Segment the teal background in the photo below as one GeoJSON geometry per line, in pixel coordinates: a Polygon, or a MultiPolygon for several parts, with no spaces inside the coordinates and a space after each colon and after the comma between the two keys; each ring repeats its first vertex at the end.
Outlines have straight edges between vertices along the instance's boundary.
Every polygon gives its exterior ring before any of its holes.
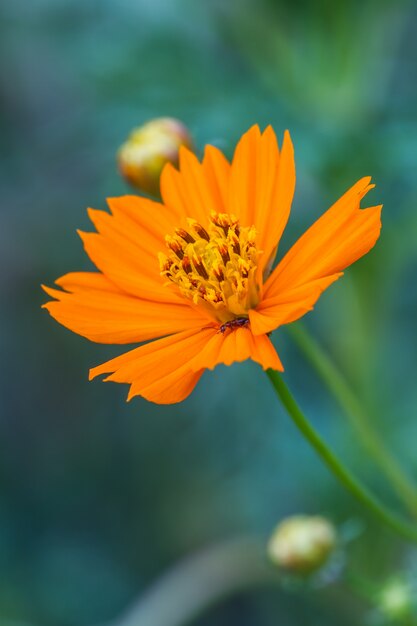
{"type": "MultiPolygon", "coordinates": [[[[272,124],[279,137],[289,127],[294,141],[297,167],[297,188],[283,250],[359,177],[372,175],[378,187],[369,196],[369,204],[384,203],[382,236],[376,248],[326,293],[304,322],[340,367],[373,416],[375,426],[416,481],[417,389],[417,194],[416,169],[417,147],[416,4],[411,2],[315,2],[151,0],[7,0],[0,6],[0,172],[1,194],[0,225],[0,624],[62,626],[104,623],[115,618],[175,561],[212,542],[247,532],[267,537],[281,516],[301,512],[327,514],[340,525],[354,519],[363,523],[363,533],[350,545],[348,559],[354,569],[378,585],[395,570],[411,568],[417,553],[369,517],[334,480],[302,439],[280,407],[261,369],[249,362],[205,373],[193,395],[179,406],[156,406],[138,398],[126,405],[127,387],[87,381],[87,371],[125,348],[92,344],[59,326],[39,307],[46,300],[39,287],[66,272],[90,268],[75,229],[90,229],[85,207],[105,208],[105,198],[129,191],[115,169],[115,152],[132,127],[160,115],[178,117],[191,129],[199,149],[212,142],[231,155],[237,139],[252,123],[272,124]]],[[[230,599],[197,620],[194,625],[282,626],[368,623],[370,605],[338,581],[319,591],[261,589],[230,599]]],[[[286,379],[311,419],[348,464],[391,505],[400,509],[395,496],[368,458],[343,414],[283,328],[273,338],[286,368],[286,379]]]]}

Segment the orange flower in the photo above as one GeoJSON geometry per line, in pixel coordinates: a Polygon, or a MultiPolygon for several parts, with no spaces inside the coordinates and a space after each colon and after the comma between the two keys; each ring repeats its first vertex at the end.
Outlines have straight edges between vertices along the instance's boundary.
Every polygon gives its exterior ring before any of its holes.
{"type": "Polygon", "coordinates": [[[124,344],[154,340],[90,370],[90,378],[103,374],[110,374],[105,380],[131,384],[128,400],[138,394],[157,403],[178,403],[190,394],[205,369],[250,358],[266,369],[284,370],[268,335],[275,328],[296,320],[311,310],[322,292],[342,275],[344,269],[369,251],[379,237],[381,205],[360,210],[360,200],[372,187],[369,177],[362,178],[307,230],[270,273],[279,242],[288,219],[295,185],[293,149],[289,133],[285,133],[281,151],[271,126],[262,133],[255,125],[239,140],[231,164],[214,146],[207,146],[202,163],[186,147],[181,150],[179,171],[169,164],[164,168],[161,179],[162,204],[135,195],[108,199],[111,213],[89,209],[89,215],[98,233],[80,233],[87,253],[100,272],[81,272],[66,274],[55,282],[64,290],[43,288],[54,300],[44,305],[56,320],[73,331],[95,342],[124,344]]]}

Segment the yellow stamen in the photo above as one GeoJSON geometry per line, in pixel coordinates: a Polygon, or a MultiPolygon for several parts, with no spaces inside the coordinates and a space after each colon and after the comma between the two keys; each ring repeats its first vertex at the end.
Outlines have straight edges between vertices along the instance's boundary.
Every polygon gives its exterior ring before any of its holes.
{"type": "Polygon", "coordinates": [[[260,299],[260,286],[257,281],[256,272],[260,252],[256,246],[256,230],[254,226],[242,227],[233,215],[211,212],[209,229],[207,230],[193,219],[188,219],[189,229],[177,228],[174,236],[166,236],[166,242],[169,251],[168,255],[159,254],[161,274],[178,287],[181,294],[207,310],[221,324],[234,320],[248,317],[248,311],[257,306],[260,299]]]}

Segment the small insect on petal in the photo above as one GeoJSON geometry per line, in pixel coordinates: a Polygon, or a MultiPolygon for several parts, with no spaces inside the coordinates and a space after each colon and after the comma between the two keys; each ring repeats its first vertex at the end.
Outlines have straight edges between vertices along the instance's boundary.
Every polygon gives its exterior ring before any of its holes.
{"type": "Polygon", "coordinates": [[[239,328],[246,327],[244,328],[248,327],[249,323],[249,319],[247,318],[241,317],[239,318],[233,319],[229,321],[228,321],[221,325],[218,332],[222,334],[223,334],[228,330],[233,330],[239,328]]]}

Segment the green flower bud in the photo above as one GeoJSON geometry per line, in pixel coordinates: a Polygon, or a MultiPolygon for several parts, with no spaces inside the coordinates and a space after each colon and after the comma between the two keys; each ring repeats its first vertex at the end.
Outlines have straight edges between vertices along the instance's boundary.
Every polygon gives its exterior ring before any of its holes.
{"type": "Polygon", "coordinates": [[[379,610],[385,618],[392,621],[401,620],[409,615],[413,608],[413,597],[415,597],[410,584],[400,578],[395,578],[386,583],[386,584],[378,596],[377,602],[379,610]]]}
{"type": "Polygon", "coordinates": [[[155,196],[159,196],[159,183],[162,170],[166,163],[178,164],[179,150],[182,145],[192,149],[193,145],[191,135],[185,126],[179,121],[173,118],[157,118],[132,131],[126,142],[122,144],[117,153],[117,160],[119,169],[122,175],[132,186],[141,191],[155,196]]]}
{"type": "Polygon", "coordinates": [[[326,519],[318,516],[308,516],[301,515],[286,518],[275,529],[268,543],[268,554],[273,563],[286,572],[294,574],[307,575],[317,571],[324,564],[335,547],[337,539],[335,527],[326,519]]]}

